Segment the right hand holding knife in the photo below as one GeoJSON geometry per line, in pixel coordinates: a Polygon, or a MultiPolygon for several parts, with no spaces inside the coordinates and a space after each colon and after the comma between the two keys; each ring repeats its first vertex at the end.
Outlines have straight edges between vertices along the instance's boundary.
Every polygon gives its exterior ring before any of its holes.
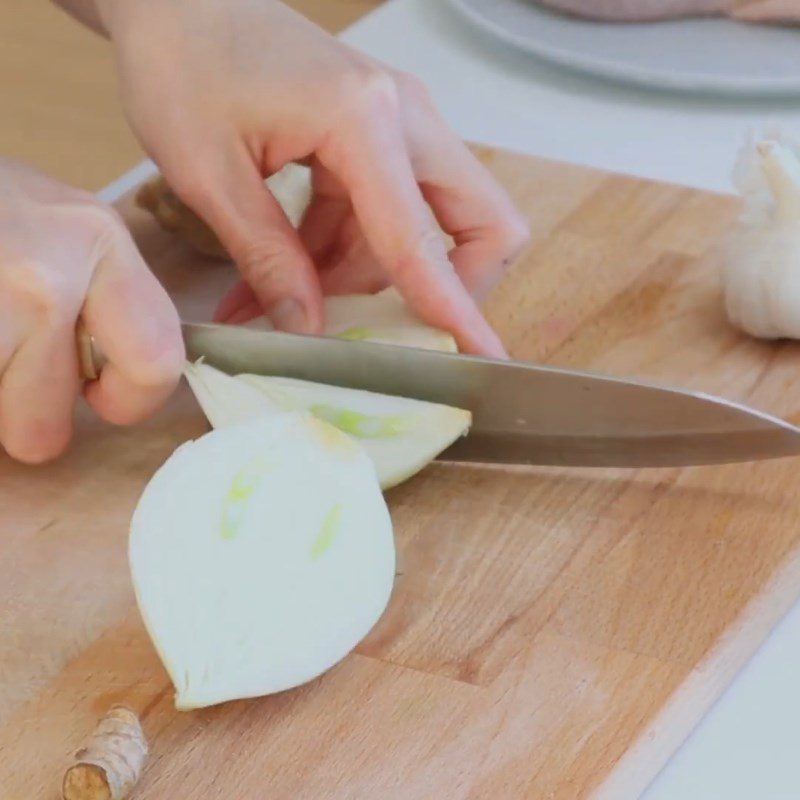
{"type": "Polygon", "coordinates": [[[0,202],[0,442],[9,454],[23,462],[38,463],[54,458],[66,448],[72,432],[74,406],[82,388],[74,335],[80,316],[109,360],[98,379],[85,386],[85,398],[101,417],[115,424],[130,424],[142,420],[162,404],[178,382],[184,362],[184,349],[177,312],[163,288],[144,262],[124,224],[113,209],[96,201],[92,195],[63,185],[34,170],[14,162],[0,158],[0,181],[4,187],[0,202]]]}

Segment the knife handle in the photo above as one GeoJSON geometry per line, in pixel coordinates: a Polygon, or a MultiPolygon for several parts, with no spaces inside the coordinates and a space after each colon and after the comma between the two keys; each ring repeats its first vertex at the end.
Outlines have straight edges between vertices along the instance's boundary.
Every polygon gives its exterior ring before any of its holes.
{"type": "Polygon", "coordinates": [[[95,340],[88,331],[83,321],[79,319],[76,330],[76,347],[81,378],[85,381],[92,381],[98,378],[101,370],[106,361],[95,340]]]}

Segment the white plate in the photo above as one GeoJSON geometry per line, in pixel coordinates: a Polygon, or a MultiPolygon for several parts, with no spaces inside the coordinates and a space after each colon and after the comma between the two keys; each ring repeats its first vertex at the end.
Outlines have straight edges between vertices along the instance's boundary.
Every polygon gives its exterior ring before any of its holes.
{"type": "Polygon", "coordinates": [[[642,24],[600,23],[580,20],[550,12],[529,0],[450,0],[451,4],[482,29],[505,42],[547,61],[592,75],[644,86],[664,89],[742,95],[800,95],[800,28],[747,25],[724,19],[692,19],[642,24]]]}

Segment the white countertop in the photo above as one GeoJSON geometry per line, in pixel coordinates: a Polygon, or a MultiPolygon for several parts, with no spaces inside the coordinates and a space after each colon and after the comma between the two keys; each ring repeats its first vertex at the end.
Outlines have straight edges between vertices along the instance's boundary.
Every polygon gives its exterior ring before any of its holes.
{"type": "MultiPolygon", "coordinates": [[[[800,135],[800,101],[742,102],[695,98],[612,86],[555,70],[493,43],[460,20],[441,0],[392,0],[345,33],[344,40],[393,66],[415,73],[425,80],[449,123],[466,139],[560,160],[718,191],[730,191],[729,174],[734,155],[748,130],[760,131],[777,124],[800,135]]],[[[800,607],[799,603],[779,626],[643,796],[642,800],[800,800],[800,607]]],[[[110,202],[155,170],[148,161],[99,193],[110,202]]]]}

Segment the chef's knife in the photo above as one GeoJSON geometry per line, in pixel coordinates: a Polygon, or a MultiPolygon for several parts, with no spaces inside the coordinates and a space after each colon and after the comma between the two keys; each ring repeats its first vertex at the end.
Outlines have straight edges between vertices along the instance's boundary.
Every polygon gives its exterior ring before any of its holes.
{"type": "MultiPolygon", "coordinates": [[[[800,430],[782,420],[726,400],[649,383],[523,362],[497,360],[390,345],[255,330],[233,325],[186,323],[182,324],[188,359],[200,359],[228,373],[271,374],[441,403],[470,410],[474,418],[469,434],[440,455],[443,460],[515,464],[603,467],[656,467],[718,464],[800,455],[800,430]]],[[[82,361],[98,359],[82,334],[82,361]]]]}

